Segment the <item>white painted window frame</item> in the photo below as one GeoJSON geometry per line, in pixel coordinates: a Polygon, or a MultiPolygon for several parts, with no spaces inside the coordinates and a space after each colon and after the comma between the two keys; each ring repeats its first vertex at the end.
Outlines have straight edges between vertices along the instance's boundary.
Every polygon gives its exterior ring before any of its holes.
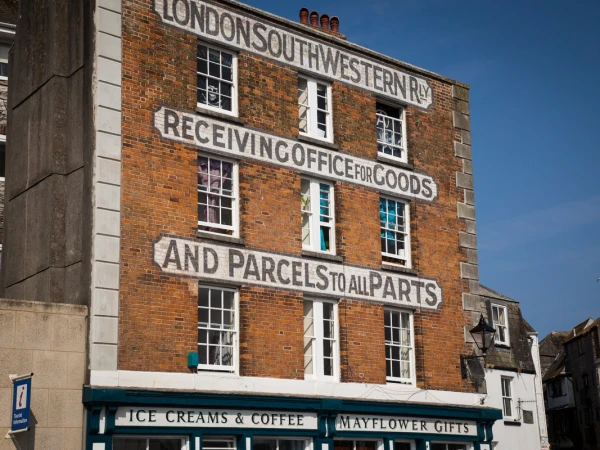
{"type": "Polygon", "coordinates": [[[303,204],[301,198],[301,214],[305,213],[309,213],[309,233],[310,245],[303,245],[303,249],[316,252],[335,255],[336,253],[336,231],[335,204],[335,187],[333,183],[307,177],[302,177],[300,181],[308,181],[310,184],[309,190],[310,210],[303,210],[303,204]],[[320,184],[324,184],[329,186],[329,217],[332,219],[329,225],[325,222],[320,222],[320,184]],[[330,248],[328,252],[320,249],[320,228],[322,224],[330,229],[330,248]]]}
{"type": "MultiPolygon", "coordinates": [[[[391,197],[382,195],[380,195],[380,199],[390,200],[403,205],[404,210],[405,242],[405,257],[403,258],[397,255],[392,254],[385,252],[381,252],[382,256],[398,260],[405,260],[407,264],[403,265],[399,262],[397,264],[402,267],[409,268],[413,267],[412,266],[411,249],[411,240],[410,217],[410,203],[406,201],[391,197]]],[[[382,229],[380,225],[380,235],[382,229]]],[[[391,262],[385,261],[389,264],[391,262]]]]}
{"type": "MultiPolygon", "coordinates": [[[[353,450],[356,450],[356,442],[377,442],[377,450],[387,450],[382,439],[373,438],[351,437],[334,437],[334,446],[329,450],[333,450],[333,447],[335,447],[335,441],[353,441],[353,450]]],[[[403,440],[397,440],[400,442],[403,440]]]]}
{"type": "Polygon", "coordinates": [[[501,376],[500,379],[501,385],[502,409],[504,419],[513,420],[515,419],[515,409],[513,393],[513,378],[508,376],[501,376]],[[510,414],[506,414],[505,405],[505,399],[510,399],[510,414]],[[510,391],[508,394],[505,391],[505,381],[509,382],[508,383],[508,387],[510,391]]]}
{"type": "Polygon", "coordinates": [[[237,444],[237,440],[235,436],[222,436],[217,434],[213,435],[207,435],[203,436],[200,443],[200,437],[196,437],[196,450],[222,450],[221,448],[209,447],[205,447],[204,443],[207,441],[229,441],[233,443],[232,449],[234,450],[238,448],[237,444]]]}
{"type": "MultiPolygon", "coordinates": [[[[410,339],[409,361],[410,373],[410,377],[406,378],[398,377],[393,377],[387,376],[387,368],[386,371],[386,379],[388,383],[399,383],[411,385],[416,385],[415,362],[415,352],[414,350],[415,346],[414,339],[414,315],[412,311],[403,309],[391,308],[384,308],[384,314],[392,313],[407,314],[409,315],[410,339]]],[[[386,363],[387,361],[387,348],[389,344],[386,339],[385,343],[386,351],[386,363]]]]}
{"type": "MultiPolygon", "coordinates": [[[[239,116],[238,107],[238,53],[228,48],[221,47],[198,39],[196,44],[206,46],[208,50],[212,49],[220,52],[224,52],[232,55],[232,77],[233,79],[231,100],[232,98],[232,106],[231,111],[201,103],[197,101],[197,108],[220,113],[235,117],[239,116]]],[[[196,90],[198,90],[198,77],[203,76],[230,83],[230,81],[214,77],[208,74],[201,74],[196,67],[196,90]]]]}
{"type": "Polygon", "coordinates": [[[431,441],[431,447],[433,450],[433,444],[442,444],[446,445],[446,449],[448,449],[448,445],[452,444],[459,445],[464,445],[466,449],[467,450],[473,450],[474,448],[473,444],[468,442],[447,441],[431,441]]]}
{"type": "Polygon", "coordinates": [[[495,345],[510,346],[509,324],[507,311],[507,307],[503,305],[496,304],[492,304],[492,325],[496,330],[494,342],[495,345]],[[505,332],[505,339],[500,341],[500,335],[498,326],[504,328],[505,332]],[[500,313],[500,309],[504,311],[505,324],[499,324],[500,313]],[[495,308],[498,312],[497,313],[498,321],[495,319],[494,310],[495,308]]]}
{"type": "MultiPolygon", "coordinates": [[[[378,151],[378,156],[393,161],[399,161],[404,163],[408,163],[408,159],[406,128],[406,107],[403,105],[393,104],[377,99],[377,103],[383,104],[389,107],[395,108],[399,109],[400,113],[398,118],[390,118],[392,119],[401,121],[402,139],[402,148],[401,146],[402,153],[402,157],[397,157],[378,151]]],[[[376,109],[376,121],[380,120],[379,119],[379,114],[376,109]]],[[[377,139],[377,145],[381,142],[377,139]]]]}
{"type": "Polygon", "coordinates": [[[239,217],[239,166],[238,161],[217,155],[199,152],[197,157],[203,157],[214,160],[224,161],[232,164],[233,197],[232,200],[232,224],[231,228],[214,223],[201,221],[199,217],[197,221],[199,230],[204,233],[208,233],[220,236],[228,236],[238,238],[240,234],[239,217]],[[204,227],[221,228],[225,230],[231,230],[233,234],[229,235],[222,233],[204,230],[200,230],[200,227],[204,227]]]}
{"type": "MultiPolygon", "coordinates": [[[[10,50],[12,46],[12,43],[2,42],[0,42],[0,46],[8,47],[8,51],[10,54],[10,50]]],[[[8,76],[0,76],[0,81],[8,81],[8,76]]],[[[7,59],[7,63],[8,65],[8,61],[7,59]]],[[[14,35],[14,32],[13,33],[14,35]]]]}
{"type": "Polygon", "coordinates": [[[113,448],[114,446],[114,440],[123,439],[146,439],[146,450],[149,450],[149,439],[179,439],[182,441],[182,445],[181,450],[190,450],[190,446],[189,437],[185,436],[177,435],[151,435],[137,434],[135,435],[113,435],[113,448]]]}
{"type": "MultiPolygon", "coordinates": [[[[333,143],[333,113],[331,87],[331,83],[300,73],[298,76],[298,84],[301,78],[307,81],[308,99],[308,109],[307,132],[299,131],[300,135],[320,140],[331,143],[333,143]],[[322,137],[318,135],[317,116],[317,83],[326,86],[327,94],[327,104],[328,108],[327,112],[326,129],[327,137],[322,137]]],[[[300,103],[298,103],[298,107],[300,107],[300,103]]]]}
{"type": "Polygon", "coordinates": [[[313,450],[314,445],[313,444],[313,438],[309,436],[303,437],[286,437],[285,435],[279,436],[275,436],[261,435],[255,434],[253,438],[253,446],[255,440],[261,440],[259,439],[269,440],[273,440],[277,441],[276,450],[280,450],[279,441],[296,441],[305,442],[304,450],[313,450]]]}
{"type": "MultiPolygon", "coordinates": [[[[305,379],[310,380],[314,380],[339,382],[340,378],[340,353],[339,330],[339,325],[338,302],[332,300],[328,300],[309,297],[305,297],[303,303],[312,301],[313,321],[313,325],[314,333],[312,338],[314,342],[312,348],[313,374],[305,374],[305,379]],[[333,305],[334,329],[334,342],[333,351],[334,355],[333,362],[333,375],[324,375],[323,350],[324,337],[323,326],[323,305],[325,303],[333,305]]],[[[306,328],[304,325],[304,331],[303,335],[306,339],[306,328]]]]}
{"type": "MultiPolygon", "coordinates": [[[[239,330],[240,326],[239,311],[239,289],[200,283],[199,282],[198,288],[205,288],[233,292],[234,294],[234,303],[235,327],[233,341],[233,346],[234,364],[231,366],[226,366],[206,364],[200,364],[200,359],[197,367],[198,371],[209,372],[217,372],[225,374],[239,375],[240,352],[239,349],[239,330]]],[[[197,304],[199,309],[199,301],[198,299],[197,304]]],[[[198,323],[198,331],[200,327],[198,323]]],[[[196,340],[199,340],[198,335],[196,340]]]]}

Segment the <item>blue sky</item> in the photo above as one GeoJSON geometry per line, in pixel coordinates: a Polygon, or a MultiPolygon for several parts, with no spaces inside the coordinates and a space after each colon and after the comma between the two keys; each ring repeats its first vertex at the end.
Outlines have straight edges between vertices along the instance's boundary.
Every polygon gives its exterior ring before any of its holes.
{"type": "Polygon", "coordinates": [[[245,0],[251,5],[296,21],[300,7],[340,17],[340,30],[351,41],[404,61],[470,84],[480,279],[483,284],[521,302],[523,314],[542,337],[552,330],[567,330],[588,317],[600,316],[600,232],[600,2],[583,0],[572,2],[549,0],[545,1],[397,0],[291,1],[245,0]]]}

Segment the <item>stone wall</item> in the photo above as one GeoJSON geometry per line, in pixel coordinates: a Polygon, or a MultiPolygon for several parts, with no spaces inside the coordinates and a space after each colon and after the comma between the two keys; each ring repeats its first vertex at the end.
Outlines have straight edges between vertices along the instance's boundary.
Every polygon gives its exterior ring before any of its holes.
{"type": "Polygon", "coordinates": [[[82,429],[83,421],[82,388],[85,379],[86,363],[85,357],[87,328],[87,307],[28,301],[0,299],[0,450],[50,449],[55,450],[80,450],[82,446],[82,429]],[[3,439],[10,426],[12,394],[12,384],[8,374],[23,374],[33,372],[31,399],[31,419],[32,427],[29,431],[17,434],[14,439],[3,439]]]}

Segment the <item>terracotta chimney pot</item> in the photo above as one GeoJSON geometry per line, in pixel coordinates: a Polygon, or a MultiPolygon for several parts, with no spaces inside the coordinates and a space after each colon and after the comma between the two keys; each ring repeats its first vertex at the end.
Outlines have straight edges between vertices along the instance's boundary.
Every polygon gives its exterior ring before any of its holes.
{"type": "Polygon", "coordinates": [[[312,26],[314,26],[318,27],[319,17],[319,13],[316,11],[312,11],[310,14],[310,22],[312,26]]]}
{"type": "Polygon", "coordinates": [[[299,13],[300,17],[300,22],[304,24],[308,24],[309,10],[306,8],[301,8],[299,13]]]}
{"type": "Polygon", "coordinates": [[[326,14],[324,14],[320,16],[321,28],[325,30],[329,30],[329,16],[326,14]]]}
{"type": "Polygon", "coordinates": [[[330,20],[331,31],[338,33],[339,33],[339,19],[337,16],[333,16],[330,20]]]}

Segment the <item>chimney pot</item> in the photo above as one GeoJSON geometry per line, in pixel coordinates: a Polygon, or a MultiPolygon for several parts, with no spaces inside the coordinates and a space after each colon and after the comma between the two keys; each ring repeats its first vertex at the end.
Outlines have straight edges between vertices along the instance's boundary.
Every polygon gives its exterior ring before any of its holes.
{"type": "Polygon", "coordinates": [[[312,26],[317,26],[318,28],[319,17],[319,13],[316,11],[312,11],[310,14],[310,22],[312,26]]]}
{"type": "Polygon", "coordinates": [[[330,20],[331,31],[336,32],[334,33],[339,33],[339,19],[337,16],[333,16],[330,20]]]}
{"type": "Polygon", "coordinates": [[[324,14],[320,16],[321,28],[325,30],[329,30],[329,16],[326,14],[324,14]]]}
{"type": "Polygon", "coordinates": [[[300,17],[300,22],[304,24],[308,24],[309,10],[306,8],[301,8],[299,13],[300,17]]]}

